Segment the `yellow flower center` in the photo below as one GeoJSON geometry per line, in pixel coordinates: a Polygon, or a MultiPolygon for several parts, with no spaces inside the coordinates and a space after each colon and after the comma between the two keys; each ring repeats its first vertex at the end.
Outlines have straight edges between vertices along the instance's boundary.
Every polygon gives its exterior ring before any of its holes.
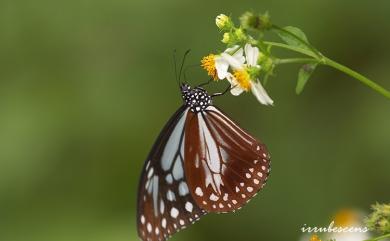
{"type": "Polygon", "coordinates": [[[345,210],[341,210],[337,213],[336,214],[334,218],[334,223],[336,227],[347,227],[354,224],[358,219],[358,214],[352,210],[348,209],[343,209],[345,210]]]}
{"type": "Polygon", "coordinates": [[[321,241],[321,240],[318,236],[314,234],[314,235],[311,236],[310,241],[321,241]]]}
{"type": "Polygon", "coordinates": [[[251,86],[250,77],[249,73],[245,70],[237,70],[235,71],[234,71],[233,75],[238,83],[239,86],[246,91],[249,91],[251,86]]]}
{"type": "Polygon", "coordinates": [[[217,72],[215,64],[215,55],[213,54],[209,54],[209,55],[202,58],[201,62],[201,66],[207,71],[208,75],[212,77],[214,80],[218,80],[217,72]]]}

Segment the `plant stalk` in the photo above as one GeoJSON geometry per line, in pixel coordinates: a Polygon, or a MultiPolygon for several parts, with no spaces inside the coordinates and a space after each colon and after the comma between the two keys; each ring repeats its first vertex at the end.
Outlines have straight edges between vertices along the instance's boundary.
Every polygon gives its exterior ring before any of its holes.
{"type": "Polygon", "coordinates": [[[389,238],[390,236],[390,234],[385,234],[387,235],[383,235],[372,239],[364,240],[367,241],[377,241],[382,240],[386,238],[389,238]]]}

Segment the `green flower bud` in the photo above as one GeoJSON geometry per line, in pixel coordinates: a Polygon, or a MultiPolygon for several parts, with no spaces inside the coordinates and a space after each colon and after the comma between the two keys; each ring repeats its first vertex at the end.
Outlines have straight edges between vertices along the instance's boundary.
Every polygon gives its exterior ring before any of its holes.
{"type": "Polygon", "coordinates": [[[263,54],[265,53],[260,52],[259,56],[258,63],[262,68],[264,72],[268,73],[272,73],[273,70],[275,65],[271,57],[270,56],[263,54]]]}
{"type": "Polygon", "coordinates": [[[248,36],[241,28],[237,28],[239,29],[234,29],[234,30],[229,32],[225,32],[223,35],[223,39],[221,41],[229,46],[237,45],[238,44],[242,44],[247,42],[248,36]]]}
{"type": "Polygon", "coordinates": [[[261,30],[259,31],[267,30],[273,25],[270,21],[270,17],[268,13],[262,14],[255,14],[252,12],[245,12],[240,18],[240,20],[242,28],[252,30],[261,30]]]}
{"type": "Polygon", "coordinates": [[[221,14],[217,16],[215,20],[217,27],[222,30],[229,30],[234,27],[234,25],[232,21],[228,16],[224,14],[221,14]]]}
{"type": "Polygon", "coordinates": [[[243,42],[247,39],[247,35],[246,34],[243,30],[242,28],[238,28],[234,33],[235,37],[237,42],[243,42]]]}
{"type": "Polygon", "coordinates": [[[231,40],[230,34],[231,35],[229,32],[225,32],[227,33],[224,33],[223,38],[221,41],[223,42],[221,43],[229,44],[231,40]]]}

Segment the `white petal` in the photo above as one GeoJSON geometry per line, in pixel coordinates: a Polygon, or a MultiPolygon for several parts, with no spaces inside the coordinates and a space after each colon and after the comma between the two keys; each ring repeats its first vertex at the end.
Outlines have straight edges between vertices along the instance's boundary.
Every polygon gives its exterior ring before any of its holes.
{"type": "Polygon", "coordinates": [[[233,55],[233,56],[242,66],[245,62],[245,58],[243,54],[243,52],[244,52],[242,48],[238,49],[233,55]]]}
{"type": "Polygon", "coordinates": [[[249,66],[255,66],[257,65],[257,61],[259,57],[259,49],[257,47],[253,47],[249,44],[246,44],[245,47],[245,52],[247,64],[249,66]]]}
{"type": "Polygon", "coordinates": [[[230,91],[232,95],[237,96],[244,92],[244,89],[241,88],[237,85],[230,90],[230,91]]]}
{"type": "Polygon", "coordinates": [[[266,105],[273,105],[273,101],[269,96],[266,91],[263,87],[260,82],[257,82],[251,81],[251,90],[252,92],[260,103],[266,105]]]}
{"type": "Polygon", "coordinates": [[[229,72],[226,76],[226,78],[231,85],[233,86],[237,84],[237,82],[233,75],[230,73],[229,72]]]}
{"type": "Polygon", "coordinates": [[[232,95],[237,96],[241,94],[244,90],[240,87],[238,83],[232,74],[228,73],[230,74],[226,76],[226,78],[229,82],[231,85],[231,89],[230,91],[232,95]]]}
{"type": "Polygon", "coordinates": [[[243,69],[243,64],[232,56],[228,54],[224,53],[222,53],[221,56],[224,60],[228,62],[228,63],[232,68],[236,70],[240,70],[243,69]]]}
{"type": "Polygon", "coordinates": [[[226,75],[230,73],[228,72],[229,64],[226,59],[223,58],[219,56],[215,58],[215,65],[218,77],[218,78],[222,80],[222,79],[226,78],[226,75]]]}
{"type": "Polygon", "coordinates": [[[243,49],[238,46],[240,45],[236,45],[230,48],[228,48],[223,52],[230,55],[231,55],[239,62],[242,64],[246,63],[245,62],[245,58],[243,54],[243,49]]]}
{"type": "Polygon", "coordinates": [[[237,45],[232,46],[234,47],[228,48],[223,52],[230,54],[236,52],[236,50],[241,46],[237,45]]]}

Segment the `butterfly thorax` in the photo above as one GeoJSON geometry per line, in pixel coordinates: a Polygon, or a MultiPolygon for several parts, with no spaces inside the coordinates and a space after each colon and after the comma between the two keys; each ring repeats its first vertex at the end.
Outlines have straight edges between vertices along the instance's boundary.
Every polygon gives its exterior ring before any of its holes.
{"type": "Polygon", "coordinates": [[[181,87],[182,96],[186,106],[190,108],[191,111],[196,113],[204,111],[211,103],[212,100],[210,95],[207,92],[207,91],[200,87],[192,88],[188,85],[186,84],[182,84],[181,87]]]}

